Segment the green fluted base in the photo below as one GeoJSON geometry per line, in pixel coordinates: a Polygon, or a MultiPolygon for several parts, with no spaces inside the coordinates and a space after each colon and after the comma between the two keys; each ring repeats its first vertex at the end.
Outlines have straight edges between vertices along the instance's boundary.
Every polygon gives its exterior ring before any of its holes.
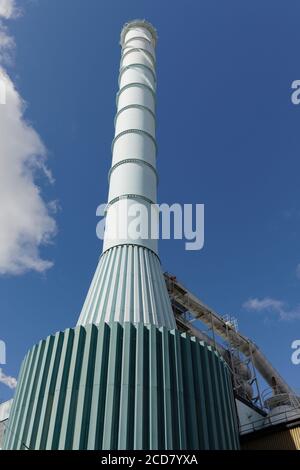
{"type": "Polygon", "coordinates": [[[28,352],[23,362],[12,410],[5,438],[5,449],[151,449],[155,450],[204,449],[238,449],[239,443],[235,407],[229,371],[226,364],[219,355],[204,343],[173,330],[141,325],[112,323],[108,324],[81,326],[61,332],[42,341],[28,352]]]}

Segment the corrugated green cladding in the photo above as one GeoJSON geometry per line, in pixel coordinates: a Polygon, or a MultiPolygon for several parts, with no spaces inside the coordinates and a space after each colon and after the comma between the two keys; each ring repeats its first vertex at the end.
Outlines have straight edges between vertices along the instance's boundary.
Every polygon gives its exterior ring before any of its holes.
{"type": "Polygon", "coordinates": [[[230,374],[226,365],[216,352],[202,342],[173,330],[140,324],[104,324],[81,326],[48,337],[29,351],[24,360],[5,438],[5,449],[146,449],[158,450],[219,449],[239,449],[238,432],[230,374]]]}

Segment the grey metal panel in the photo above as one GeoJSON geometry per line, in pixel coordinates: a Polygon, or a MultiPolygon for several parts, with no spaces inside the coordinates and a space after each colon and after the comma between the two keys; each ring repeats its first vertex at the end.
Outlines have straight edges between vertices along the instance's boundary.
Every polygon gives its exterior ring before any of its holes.
{"type": "Polygon", "coordinates": [[[140,324],[126,323],[122,325],[115,322],[109,324],[103,323],[99,325],[79,326],[41,341],[26,357],[18,383],[14,405],[8,424],[11,432],[6,434],[5,449],[21,449],[25,447],[33,449],[165,449],[235,449],[239,448],[238,435],[230,373],[226,364],[216,351],[202,342],[173,330],[140,324]]]}

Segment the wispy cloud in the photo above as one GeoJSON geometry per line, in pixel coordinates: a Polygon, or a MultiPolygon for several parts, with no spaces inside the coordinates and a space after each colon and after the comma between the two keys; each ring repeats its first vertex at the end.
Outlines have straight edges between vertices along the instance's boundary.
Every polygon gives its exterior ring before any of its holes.
{"type": "Polygon", "coordinates": [[[44,201],[41,193],[41,189],[37,183],[37,176],[42,173],[49,182],[54,182],[50,170],[46,167],[47,153],[45,147],[39,135],[25,119],[25,104],[8,73],[5,68],[10,60],[14,49],[14,41],[3,22],[17,17],[19,13],[17,2],[13,0],[0,0],[0,80],[5,99],[4,104],[0,104],[0,274],[21,274],[29,270],[43,272],[52,266],[52,262],[41,258],[40,248],[51,241],[56,232],[56,224],[51,211],[52,205],[44,201]]]}
{"type": "Polygon", "coordinates": [[[280,300],[272,298],[266,297],[261,299],[255,298],[251,298],[246,301],[243,305],[243,309],[250,311],[266,313],[270,313],[277,316],[281,320],[291,320],[300,319],[300,305],[293,309],[290,309],[286,303],[280,300]]]}
{"type": "Polygon", "coordinates": [[[1,383],[7,386],[11,389],[15,389],[17,385],[17,379],[11,376],[7,376],[7,375],[3,373],[2,369],[0,367],[0,383],[1,383]]]}
{"type": "Polygon", "coordinates": [[[299,219],[300,215],[300,210],[299,208],[291,207],[293,208],[286,209],[283,211],[283,215],[285,219],[291,220],[295,220],[299,219]]]}

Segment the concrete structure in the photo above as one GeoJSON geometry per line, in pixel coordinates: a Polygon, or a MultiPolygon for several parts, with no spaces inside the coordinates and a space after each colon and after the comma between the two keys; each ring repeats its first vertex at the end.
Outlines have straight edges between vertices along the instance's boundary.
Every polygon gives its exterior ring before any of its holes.
{"type": "Polygon", "coordinates": [[[116,130],[112,148],[113,160],[111,169],[106,231],[102,255],[76,327],[49,337],[30,349],[23,362],[9,423],[12,432],[6,435],[5,449],[167,449],[235,449],[239,447],[237,419],[229,368],[218,352],[208,345],[177,330],[168,294],[159,261],[156,241],[143,234],[137,237],[125,230],[130,223],[130,211],[139,208],[142,214],[141,226],[145,228],[149,219],[152,203],[156,202],[157,175],[156,170],[155,109],[155,48],[157,37],[155,30],[148,22],[138,20],[125,25],[121,35],[122,54],[117,102],[116,130]]]}

